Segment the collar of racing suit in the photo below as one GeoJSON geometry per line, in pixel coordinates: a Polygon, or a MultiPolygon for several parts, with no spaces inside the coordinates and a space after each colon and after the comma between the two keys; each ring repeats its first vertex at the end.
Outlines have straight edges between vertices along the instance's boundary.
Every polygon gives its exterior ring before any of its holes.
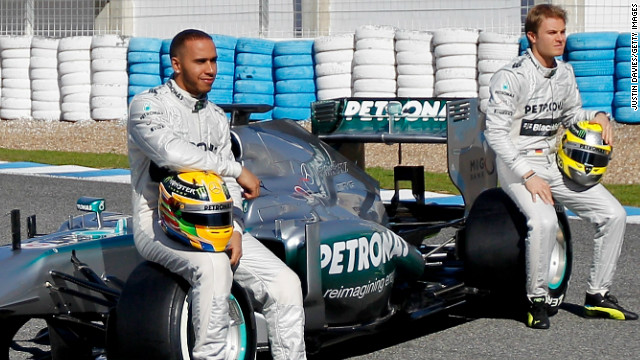
{"type": "Polygon", "coordinates": [[[555,62],[556,66],[552,68],[548,68],[543,66],[533,54],[530,48],[527,48],[527,52],[526,53],[540,73],[546,78],[550,78],[557,72],[558,66],[557,68],[557,62],[555,62]]]}
{"type": "Polygon", "coordinates": [[[195,97],[183,89],[171,78],[167,83],[167,85],[170,89],[172,94],[186,107],[192,109],[192,113],[196,113],[205,108],[206,108],[208,101],[207,94],[203,94],[203,95],[199,97],[195,97]]]}

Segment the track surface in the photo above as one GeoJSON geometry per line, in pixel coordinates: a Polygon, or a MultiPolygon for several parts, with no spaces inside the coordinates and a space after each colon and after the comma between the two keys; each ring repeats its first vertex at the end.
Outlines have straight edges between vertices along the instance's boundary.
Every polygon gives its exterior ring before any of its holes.
{"type": "MultiPolygon", "coordinates": [[[[588,320],[579,316],[592,254],[593,229],[584,222],[571,220],[571,229],[574,241],[574,265],[572,282],[562,309],[552,320],[552,328],[546,331],[527,329],[521,321],[499,316],[488,316],[480,311],[455,310],[452,315],[428,319],[410,324],[401,324],[381,333],[353,339],[326,349],[310,358],[317,359],[562,359],[638,359],[640,352],[640,321],[626,322],[606,320],[588,320]]],[[[1,174],[0,179],[0,216],[15,208],[20,208],[23,216],[37,214],[38,231],[42,233],[55,231],[68,215],[80,214],[75,208],[77,198],[84,195],[105,197],[108,211],[131,213],[130,185],[122,184],[1,174]]],[[[640,312],[640,225],[629,224],[627,228],[625,242],[612,291],[626,307],[640,312]]],[[[11,351],[11,359],[48,359],[47,348],[29,341],[43,324],[32,320],[19,332],[15,346],[18,351],[11,351]]],[[[10,242],[9,216],[1,216],[0,221],[0,245],[10,242]]]]}

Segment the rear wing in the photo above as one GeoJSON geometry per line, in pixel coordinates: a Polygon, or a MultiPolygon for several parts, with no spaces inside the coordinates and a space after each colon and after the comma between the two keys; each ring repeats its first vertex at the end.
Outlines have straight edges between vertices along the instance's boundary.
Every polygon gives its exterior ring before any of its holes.
{"type": "Polygon", "coordinates": [[[384,99],[377,100],[365,98],[344,98],[340,99],[319,101],[312,103],[312,132],[321,139],[328,142],[392,143],[446,143],[446,105],[448,101],[443,99],[414,99],[406,98],[384,99]]]}
{"type": "Polygon", "coordinates": [[[478,102],[476,98],[462,99],[440,98],[405,98],[383,99],[357,98],[343,98],[331,100],[325,100],[312,103],[312,132],[322,140],[331,145],[347,157],[363,167],[365,162],[364,143],[447,143],[448,170],[451,180],[463,196],[467,212],[475,199],[483,190],[497,186],[497,178],[495,170],[495,155],[484,139],[484,115],[478,111],[478,102]]]}

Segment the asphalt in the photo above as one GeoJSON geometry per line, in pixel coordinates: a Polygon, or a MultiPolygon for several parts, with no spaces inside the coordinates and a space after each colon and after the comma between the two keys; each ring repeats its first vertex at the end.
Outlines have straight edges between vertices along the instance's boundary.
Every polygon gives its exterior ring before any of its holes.
{"type": "MultiPolygon", "coordinates": [[[[62,178],[103,182],[110,183],[118,183],[129,184],[131,180],[130,170],[126,169],[98,169],[74,165],[51,165],[32,162],[8,162],[0,161],[0,174],[8,174],[29,175],[54,178],[62,178]]],[[[462,204],[463,200],[461,196],[452,196],[429,192],[425,192],[425,198],[429,201],[440,204],[462,204]]],[[[625,207],[628,216],[627,223],[632,224],[640,224],[640,208],[632,207],[625,207]]],[[[381,196],[384,202],[390,200],[393,194],[392,190],[381,190],[381,196]]],[[[400,195],[402,200],[412,199],[411,190],[402,190],[400,195]]],[[[573,213],[567,210],[567,215],[571,218],[577,218],[573,213]]]]}
{"type": "MultiPolygon", "coordinates": [[[[418,322],[397,324],[379,333],[353,339],[325,349],[309,358],[318,359],[504,359],[526,360],[533,359],[637,359],[640,352],[640,321],[586,320],[580,314],[592,254],[594,229],[585,222],[570,220],[574,252],[574,264],[571,283],[563,306],[559,313],[551,319],[551,330],[530,330],[516,317],[485,313],[482,309],[468,310],[460,308],[438,317],[430,317],[418,322]]],[[[42,176],[0,175],[0,214],[3,215],[15,208],[21,209],[23,216],[37,214],[38,232],[52,232],[71,215],[76,215],[75,202],[80,195],[105,197],[108,211],[131,213],[130,184],[80,180],[42,176]]],[[[640,311],[640,243],[640,225],[630,224],[627,228],[622,252],[612,290],[624,306],[632,310],[640,311]]],[[[32,321],[22,328],[11,351],[10,360],[47,359],[47,348],[32,342],[33,338],[42,327],[44,322],[32,321]]],[[[10,240],[8,215],[0,218],[0,240],[4,245],[10,240]]]]}

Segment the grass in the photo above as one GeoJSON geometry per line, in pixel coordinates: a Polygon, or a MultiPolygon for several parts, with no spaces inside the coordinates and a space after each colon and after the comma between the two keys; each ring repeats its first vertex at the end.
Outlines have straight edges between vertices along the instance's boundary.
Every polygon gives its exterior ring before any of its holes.
{"type": "Polygon", "coordinates": [[[34,150],[17,150],[0,148],[0,160],[14,162],[24,161],[27,162],[34,162],[55,165],[68,165],[70,164],[95,168],[129,168],[128,159],[126,155],[110,154],[106,153],[104,154],[69,152],[34,150]]]}
{"type": "Polygon", "coordinates": [[[611,184],[605,184],[605,187],[624,205],[638,207],[640,207],[640,185],[633,185],[611,184]]]}
{"type": "MultiPolygon", "coordinates": [[[[458,190],[451,181],[448,174],[444,173],[437,173],[425,172],[425,189],[428,191],[450,194],[459,194],[458,190]]],[[[367,168],[366,172],[380,182],[380,188],[390,189],[394,188],[393,170],[389,170],[377,167],[367,168]]],[[[410,188],[410,181],[400,181],[400,188],[410,188]]]]}
{"type": "MultiPolygon", "coordinates": [[[[604,184],[607,189],[624,205],[629,206],[640,207],[640,185],[608,184],[604,184]]],[[[447,173],[433,173],[425,172],[425,190],[430,191],[458,195],[458,190],[452,183],[447,173]]],[[[390,189],[394,189],[393,175],[393,171],[379,168],[368,168],[367,173],[378,180],[381,188],[390,189]]],[[[401,182],[401,188],[410,188],[410,183],[406,181],[406,185],[401,182]]]]}
{"type": "MultiPolygon", "coordinates": [[[[0,160],[13,162],[24,161],[56,165],[66,165],[71,164],[95,168],[129,168],[127,156],[115,154],[102,154],[30,150],[17,150],[0,148],[0,160]]],[[[604,184],[623,205],[640,207],[640,185],[604,184]]],[[[425,172],[425,190],[430,191],[451,194],[460,194],[454,186],[446,173],[435,173],[425,172]]],[[[375,167],[367,169],[367,173],[379,181],[381,188],[394,189],[393,176],[393,171],[375,167]]],[[[410,188],[409,182],[401,182],[400,187],[410,188]]]]}

